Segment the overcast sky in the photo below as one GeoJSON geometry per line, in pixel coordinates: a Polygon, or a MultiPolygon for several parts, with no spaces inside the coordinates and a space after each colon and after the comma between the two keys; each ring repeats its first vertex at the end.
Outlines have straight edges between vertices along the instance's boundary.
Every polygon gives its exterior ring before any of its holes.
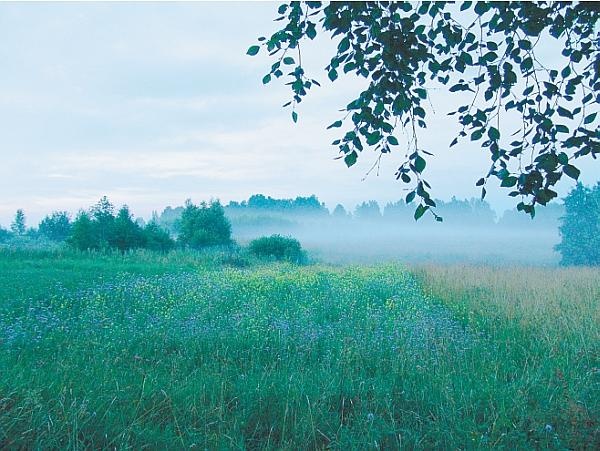
{"type": "MultiPolygon", "coordinates": [[[[0,16],[0,224],[8,226],[17,208],[24,208],[30,224],[34,224],[45,214],[57,209],[75,212],[92,204],[105,194],[117,205],[127,203],[136,215],[146,217],[168,205],[180,205],[187,198],[197,201],[218,198],[223,202],[245,199],[254,192],[281,198],[315,194],[332,209],[338,201],[350,209],[363,200],[374,199],[383,204],[405,197],[405,187],[392,177],[404,152],[383,159],[379,177],[374,173],[362,180],[377,155],[366,151],[357,166],[347,169],[330,144],[336,133],[325,130],[362,85],[350,76],[331,85],[322,69],[333,44],[325,39],[303,51],[303,62],[323,84],[299,107],[299,124],[292,124],[289,111],[280,107],[289,99],[288,89],[279,82],[264,87],[260,81],[270,64],[267,56],[249,57],[244,54],[260,35],[267,35],[275,29],[276,3],[193,3],[19,4],[1,3],[0,16]]],[[[433,106],[436,112],[422,138],[423,145],[437,154],[427,167],[435,198],[476,197],[480,191],[473,184],[489,168],[486,151],[467,145],[451,152],[447,147],[458,127],[444,116],[452,102],[444,92],[433,93],[433,106]]],[[[493,207],[500,212],[513,205],[503,190],[488,195],[493,207]]],[[[583,181],[590,184],[599,178],[597,162],[583,164],[583,181]]],[[[567,180],[559,186],[564,195],[573,184],[567,180]]]]}

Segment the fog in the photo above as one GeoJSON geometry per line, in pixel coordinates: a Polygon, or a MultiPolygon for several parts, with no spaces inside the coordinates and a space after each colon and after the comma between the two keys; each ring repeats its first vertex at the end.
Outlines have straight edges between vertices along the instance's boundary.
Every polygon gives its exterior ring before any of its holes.
{"type": "MultiPolygon", "coordinates": [[[[556,266],[561,256],[552,249],[559,241],[558,227],[564,207],[559,203],[537,208],[535,219],[513,209],[498,216],[486,201],[453,199],[448,202],[437,201],[436,213],[444,219],[439,223],[429,212],[417,222],[413,217],[415,206],[401,201],[380,207],[375,201],[365,201],[349,213],[340,204],[331,212],[315,196],[292,199],[276,199],[255,194],[246,201],[232,202],[225,206],[225,213],[231,223],[233,239],[243,245],[260,236],[278,234],[296,238],[309,253],[312,260],[330,263],[365,263],[386,262],[425,263],[482,263],[496,265],[521,265],[556,266]]],[[[177,219],[183,208],[166,207],[158,220],[176,236],[177,230],[177,219]]]]}
{"type": "Polygon", "coordinates": [[[411,225],[391,221],[347,220],[338,220],[334,218],[311,218],[291,224],[274,224],[267,227],[251,227],[233,223],[233,236],[241,245],[257,237],[274,233],[296,237],[315,259],[330,263],[369,263],[391,261],[398,261],[410,263],[444,263],[457,262],[502,265],[522,264],[527,265],[553,266],[558,264],[559,256],[552,247],[559,242],[558,230],[544,225],[516,226],[505,227],[495,224],[486,226],[480,225],[436,223],[432,224],[419,223],[411,225]]]}

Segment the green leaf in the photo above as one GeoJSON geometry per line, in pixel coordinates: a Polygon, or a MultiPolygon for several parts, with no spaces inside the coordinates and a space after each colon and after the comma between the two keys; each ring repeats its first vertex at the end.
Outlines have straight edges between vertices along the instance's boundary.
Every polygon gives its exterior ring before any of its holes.
{"type": "Polygon", "coordinates": [[[471,135],[470,139],[472,140],[470,141],[476,141],[482,138],[483,134],[482,130],[480,128],[479,130],[475,130],[471,135]]]}
{"type": "Polygon", "coordinates": [[[347,166],[350,167],[354,165],[356,163],[357,159],[357,153],[354,151],[345,156],[344,160],[347,166]]]}
{"type": "Polygon", "coordinates": [[[298,114],[294,111],[292,111],[292,114],[291,114],[293,122],[296,123],[297,123],[298,118],[298,114]]]}
{"type": "Polygon", "coordinates": [[[586,125],[591,123],[594,122],[595,118],[596,118],[597,114],[595,111],[594,113],[590,114],[589,115],[585,117],[584,122],[586,125]]]}
{"type": "Polygon", "coordinates": [[[580,174],[580,170],[574,166],[569,164],[568,164],[563,167],[563,172],[568,176],[573,179],[577,180],[578,179],[580,174]]]}
{"type": "Polygon", "coordinates": [[[415,191],[411,191],[406,197],[405,202],[406,204],[410,204],[414,199],[416,195],[416,193],[415,191]]]}
{"type": "Polygon", "coordinates": [[[517,184],[517,178],[513,176],[508,176],[510,177],[505,177],[502,181],[500,186],[503,187],[511,187],[517,184]]]}
{"type": "Polygon", "coordinates": [[[283,63],[287,65],[291,65],[295,63],[295,62],[294,58],[290,57],[286,57],[284,58],[283,59],[283,63]]]}
{"type": "Polygon", "coordinates": [[[327,129],[336,128],[338,128],[342,126],[342,122],[343,121],[339,120],[337,121],[336,121],[327,127],[327,129]]]}
{"type": "Polygon", "coordinates": [[[422,157],[418,156],[417,156],[415,160],[414,164],[416,171],[420,173],[425,169],[426,163],[426,162],[422,157]]]}
{"type": "Polygon", "coordinates": [[[560,152],[557,157],[558,157],[558,162],[562,165],[567,165],[569,159],[567,154],[563,152],[560,152]]]}
{"type": "Polygon", "coordinates": [[[387,142],[391,145],[397,145],[399,144],[398,140],[395,136],[389,135],[387,138],[387,142]]]}
{"type": "Polygon", "coordinates": [[[264,84],[268,84],[271,80],[271,76],[272,75],[268,74],[263,77],[262,82],[264,84]]]}
{"type": "Polygon", "coordinates": [[[338,46],[338,52],[341,53],[345,52],[349,48],[350,44],[349,38],[348,37],[344,37],[340,42],[338,46]]]}
{"type": "Polygon", "coordinates": [[[250,47],[249,47],[247,51],[247,55],[253,56],[257,54],[259,52],[260,48],[258,45],[254,45],[250,47]]]}
{"type": "Polygon", "coordinates": [[[494,127],[490,127],[488,131],[488,136],[491,140],[496,141],[500,139],[500,133],[498,129],[494,127]]]}
{"type": "Polygon", "coordinates": [[[370,145],[375,145],[381,139],[381,135],[380,132],[376,131],[377,132],[372,133],[367,136],[367,144],[370,145]]]}
{"type": "Polygon", "coordinates": [[[525,72],[529,71],[533,66],[533,61],[531,57],[526,57],[522,62],[520,66],[522,71],[525,72]]]}
{"type": "Polygon", "coordinates": [[[557,111],[559,115],[559,116],[564,117],[570,118],[572,119],[573,117],[572,113],[568,110],[560,106],[558,106],[557,111]]]}
{"type": "Polygon", "coordinates": [[[328,73],[328,76],[331,81],[335,81],[338,77],[338,74],[336,70],[335,69],[331,69],[328,73]]]}
{"type": "Polygon", "coordinates": [[[414,219],[417,220],[419,220],[424,214],[427,211],[428,207],[424,206],[421,204],[419,204],[415,211],[414,215],[414,219]]]}

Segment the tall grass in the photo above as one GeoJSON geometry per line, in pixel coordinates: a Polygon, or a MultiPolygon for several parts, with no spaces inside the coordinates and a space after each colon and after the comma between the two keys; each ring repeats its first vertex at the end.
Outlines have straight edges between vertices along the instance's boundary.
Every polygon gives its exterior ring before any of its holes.
{"type": "Polygon", "coordinates": [[[481,267],[455,265],[451,266],[425,266],[418,268],[416,272],[426,294],[444,305],[466,324],[476,327],[494,344],[496,354],[491,356],[493,377],[504,372],[508,378],[505,403],[510,407],[504,415],[512,415],[515,429],[521,428],[530,435],[545,422],[544,428],[554,437],[549,446],[597,449],[600,443],[600,268],[588,268],[481,267]]]}
{"type": "MultiPolygon", "coordinates": [[[[410,272],[397,265],[338,267],[271,264],[234,268],[225,254],[172,254],[154,258],[149,254],[110,255],[0,254],[0,448],[285,449],[344,449],[593,447],[598,444],[598,331],[592,329],[597,318],[598,284],[594,270],[573,271],[572,277],[563,276],[578,294],[565,298],[557,287],[529,280],[520,270],[494,270],[485,268],[429,267],[410,272]],[[547,309],[557,315],[571,309],[563,319],[543,319],[547,309]],[[542,297],[557,296],[548,301],[556,307],[546,307],[542,297]]],[[[559,272],[538,270],[526,274],[558,278],[559,272]]]]}

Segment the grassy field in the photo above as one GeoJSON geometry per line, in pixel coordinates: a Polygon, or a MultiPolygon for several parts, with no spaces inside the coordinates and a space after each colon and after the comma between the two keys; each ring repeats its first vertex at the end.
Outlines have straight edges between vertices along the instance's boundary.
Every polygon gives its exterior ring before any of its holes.
{"type": "Polygon", "coordinates": [[[113,255],[0,251],[0,448],[152,448],[253,449],[550,448],[597,449],[600,445],[600,270],[440,266],[407,268],[397,265],[354,266],[259,264],[223,254],[113,255]]]}

